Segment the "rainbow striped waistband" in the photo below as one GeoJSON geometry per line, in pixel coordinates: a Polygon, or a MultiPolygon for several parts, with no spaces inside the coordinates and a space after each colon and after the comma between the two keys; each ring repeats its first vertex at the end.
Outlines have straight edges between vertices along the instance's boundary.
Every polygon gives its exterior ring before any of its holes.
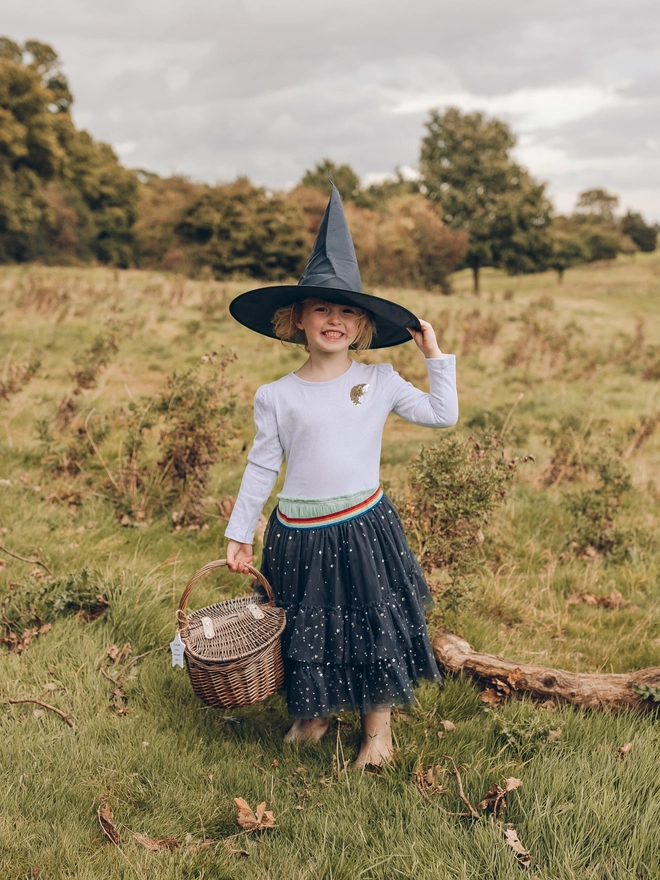
{"type": "MultiPolygon", "coordinates": [[[[379,503],[384,496],[383,488],[379,487],[374,491],[356,503],[342,509],[319,514],[312,516],[288,516],[280,508],[285,505],[280,504],[276,510],[277,519],[282,525],[294,529],[313,529],[326,527],[345,522],[365,514],[379,503]]],[[[315,510],[323,509],[323,502],[316,501],[311,503],[315,510]]]]}

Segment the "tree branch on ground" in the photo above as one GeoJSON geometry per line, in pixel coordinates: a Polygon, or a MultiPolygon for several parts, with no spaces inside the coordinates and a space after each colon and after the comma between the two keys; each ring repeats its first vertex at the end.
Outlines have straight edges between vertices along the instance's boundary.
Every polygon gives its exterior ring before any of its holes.
{"type": "Polygon", "coordinates": [[[4,553],[13,558],[26,563],[41,566],[52,578],[54,575],[52,570],[44,563],[37,558],[29,558],[23,557],[8,550],[4,545],[0,544],[0,552],[4,553]]]}
{"type": "Polygon", "coordinates": [[[648,709],[654,707],[654,701],[644,696],[644,692],[653,693],[660,687],[660,667],[653,667],[630,673],[617,674],[597,673],[576,673],[564,670],[524,664],[499,656],[477,652],[462,637],[446,632],[440,632],[433,638],[433,648],[436,659],[447,671],[456,674],[463,672],[505,697],[513,693],[543,700],[557,699],[583,708],[600,709],[607,707],[648,709]]]}
{"type": "Polygon", "coordinates": [[[69,714],[65,713],[59,709],[51,705],[37,699],[31,698],[25,698],[21,699],[8,699],[2,702],[7,705],[28,704],[35,704],[43,708],[55,713],[65,721],[69,727],[73,728],[74,724],[69,714]]]}

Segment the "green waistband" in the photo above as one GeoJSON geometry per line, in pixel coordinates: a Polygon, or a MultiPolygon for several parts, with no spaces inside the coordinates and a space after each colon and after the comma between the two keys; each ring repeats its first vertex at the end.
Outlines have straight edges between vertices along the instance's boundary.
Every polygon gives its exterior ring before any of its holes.
{"type": "Polygon", "coordinates": [[[322,499],[297,499],[279,495],[278,506],[283,515],[290,518],[310,518],[323,516],[345,510],[363,502],[373,495],[378,487],[374,487],[352,494],[322,499]]]}

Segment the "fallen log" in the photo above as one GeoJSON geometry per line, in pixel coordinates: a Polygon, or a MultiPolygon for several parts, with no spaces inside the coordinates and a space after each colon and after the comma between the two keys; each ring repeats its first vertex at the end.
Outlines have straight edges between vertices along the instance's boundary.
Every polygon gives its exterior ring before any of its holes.
{"type": "Polygon", "coordinates": [[[524,694],[540,700],[559,700],[590,709],[609,707],[620,708],[628,707],[648,709],[659,706],[635,691],[634,687],[645,686],[660,688],[660,667],[653,667],[630,673],[621,674],[575,673],[564,670],[525,664],[499,656],[476,652],[465,639],[447,632],[440,632],[433,639],[433,647],[436,660],[450,673],[464,672],[479,682],[488,685],[499,695],[506,696],[511,693],[524,694]]]}

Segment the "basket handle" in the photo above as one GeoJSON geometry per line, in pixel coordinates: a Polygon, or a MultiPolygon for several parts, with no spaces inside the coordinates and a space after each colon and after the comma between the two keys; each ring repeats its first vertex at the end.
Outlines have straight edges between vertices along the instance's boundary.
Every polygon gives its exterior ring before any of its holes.
{"type": "MultiPolygon", "coordinates": [[[[195,585],[207,574],[213,570],[227,565],[227,559],[221,559],[210,562],[198,570],[192,577],[185,588],[180,601],[176,616],[180,628],[186,627],[188,623],[186,612],[188,599],[195,585]]],[[[244,565],[265,590],[267,594],[269,604],[274,605],[275,603],[274,594],[271,586],[268,581],[261,572],[248,563],[244,565]]]]}

